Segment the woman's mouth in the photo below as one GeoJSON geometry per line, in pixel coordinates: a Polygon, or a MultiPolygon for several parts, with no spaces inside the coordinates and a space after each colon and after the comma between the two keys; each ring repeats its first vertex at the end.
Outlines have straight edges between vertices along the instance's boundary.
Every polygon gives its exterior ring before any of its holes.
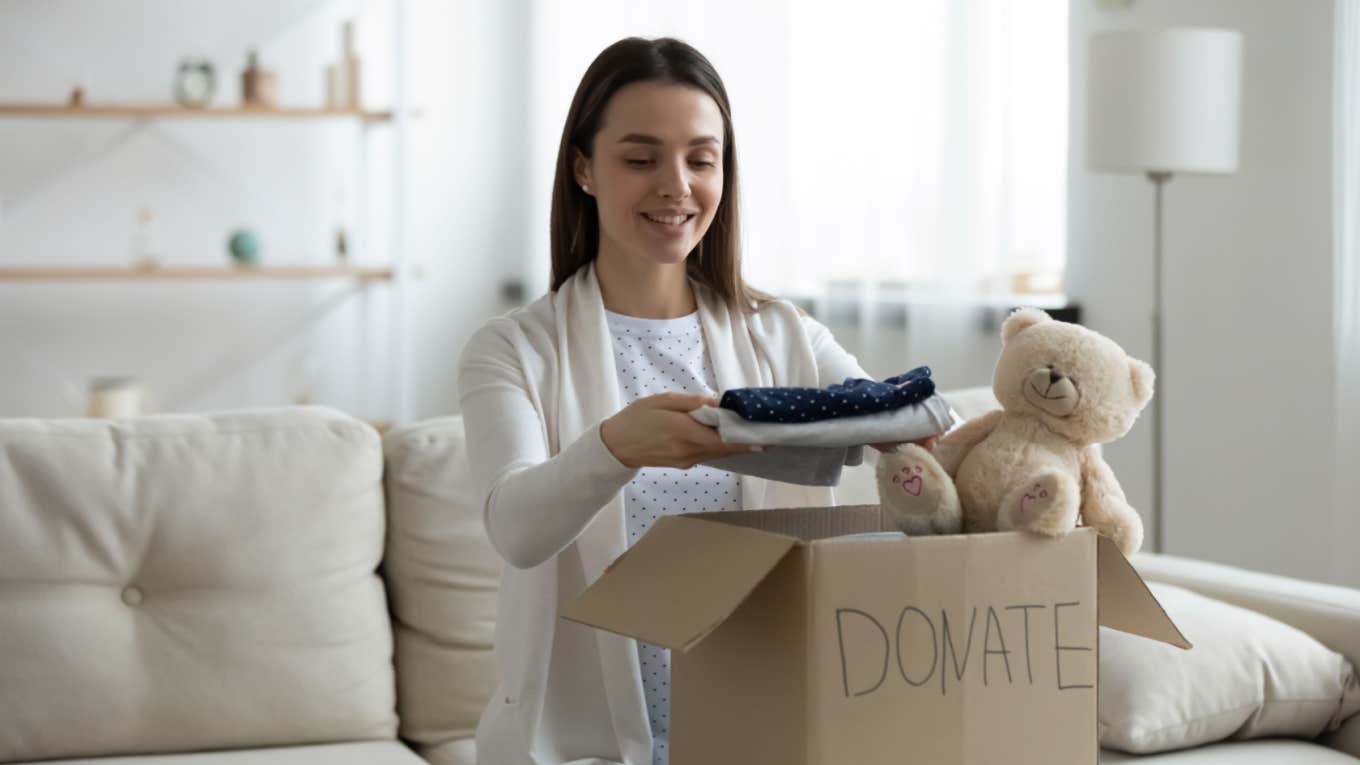
{"type": "Polygon", "coordinates": [[[643,219],[648,222],[649,228],[664,235],[678,235],[682,233],[689,223],[696,217],[697,213],[669,214],[644,213],[640,214],[643,219]]]}
{"type": "Polygon", "coordinates": [[[679,225],[684,223],[694,217],[694,213],[682,214],[656,214],[643,212],[642,215],[653,222],[675,225],[679,225]]]}

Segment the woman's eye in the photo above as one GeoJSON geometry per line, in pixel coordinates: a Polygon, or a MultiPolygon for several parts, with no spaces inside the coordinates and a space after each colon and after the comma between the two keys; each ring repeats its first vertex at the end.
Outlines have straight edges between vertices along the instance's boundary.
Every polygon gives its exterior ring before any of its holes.
{"type": "Polygon", "coordinates": [[[704,160],[699,160],[692,163],[698,166],[710,168],[717,166],[715,162],[704,160]]]}
{"type": "Polygon", "coordinates": [[[644,159],[625,159],[625,164],[632,167],[642,167],[650,164],[650,160],[644,159]]]}

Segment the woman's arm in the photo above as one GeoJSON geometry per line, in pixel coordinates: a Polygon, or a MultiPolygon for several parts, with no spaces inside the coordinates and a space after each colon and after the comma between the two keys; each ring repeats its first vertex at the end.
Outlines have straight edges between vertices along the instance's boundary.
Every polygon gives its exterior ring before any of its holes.
{"type": "Polygon", "coordinates": [[[554,456],[550,456],[541,412],[535,405],[512,338],[519,330],[508,320],[493,320],[476,332],[466,345],[459,364],[458,384],[472,476],[483,510],[483,523],[492,545],[511,566],[527,570],[546,562],[575,540],[605,505],[634,477],[637,471],[622,464],[603,443],[598,423],[554,456]]]}

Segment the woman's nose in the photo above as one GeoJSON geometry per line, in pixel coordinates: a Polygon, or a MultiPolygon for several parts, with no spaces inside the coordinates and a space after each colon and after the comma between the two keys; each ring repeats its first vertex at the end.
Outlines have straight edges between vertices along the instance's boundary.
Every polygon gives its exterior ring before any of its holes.
{"type": "Polygon", "coordinates": [[[668,199],[682,199],[689,196],[690,188],[688,173],[683,163],[668,163],[663,171],[659,180],[659,187],[658,192],[661,197],[668,199]]]}

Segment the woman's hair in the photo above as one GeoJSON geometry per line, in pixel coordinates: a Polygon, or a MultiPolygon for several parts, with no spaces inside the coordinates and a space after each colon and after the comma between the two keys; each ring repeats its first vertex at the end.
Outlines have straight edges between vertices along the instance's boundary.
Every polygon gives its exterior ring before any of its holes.
{"type": "Polygon", "coordinates": [[[599,54],[586,71],[573,98],[563,130],[558,153],[552,199],[550,236],[552,262],[551,289],[555,291],[573,274],[597,256],[600,237],[597,202],[576,184],[573,165],[576,151],[588,158],[593,157],[595,137],[602,125],[605,109],[614,94],[628,84],[643,81],[657,81],[694,87],[708,94],[718,106],[723,118],[723,194],[715,215],[694,253],[686,259],[686,271],[692,279],[717,292],[726,302],[748,309],[774,298],[748,287],[741,278],[738,202],[738,176],[730,105],[724,85],[711,63],[694,47],[673,38],[644,39],[633,37],[614,43],[599,54]]]}

